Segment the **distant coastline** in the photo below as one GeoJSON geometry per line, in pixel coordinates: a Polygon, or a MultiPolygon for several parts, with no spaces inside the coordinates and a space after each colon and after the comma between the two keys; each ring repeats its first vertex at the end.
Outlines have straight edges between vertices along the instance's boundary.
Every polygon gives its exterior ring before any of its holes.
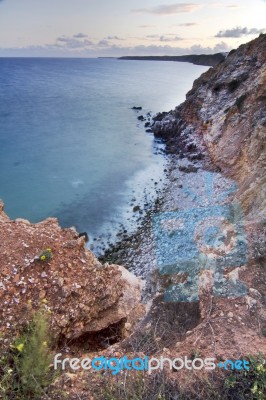
{"type": "Polygon", "coordinates": [[[188,62],[196,65],[209,66],[216,66],[226,58],[226,53],[217,53],[213,54],[204,54],[198,55],[194,54],[190,55],[174,56],[125,56],[117,58],[120,60],[124,60],[159,61],[167,61],[184,62],[188,62]]]}

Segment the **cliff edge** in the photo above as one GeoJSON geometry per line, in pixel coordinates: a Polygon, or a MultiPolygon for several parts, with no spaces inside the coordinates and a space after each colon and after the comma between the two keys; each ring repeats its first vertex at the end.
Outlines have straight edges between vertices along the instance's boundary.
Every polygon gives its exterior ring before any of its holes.
{"type": "Polygon", "coordinates": [[[3,203],[0,203],[0,319],[0,346],[2,350],[8,347],[20,333],[32,316],[35,311],[43,307],[51,316],[51,330],[56,341],[64,339],[71,340],[76,339],[85,334],[98,334],[111,326],[117,325],[123,331],[125,327],[132,326],[142,311],[140,300],[142,282],[121,266],[101,264],[90,251],[86,249],[84,236],[79,238],[75,228],[61,229],[56,218],[49,218],[37,224],[32,224],[25,219],[10,220],[3,210],[3,203]]]}

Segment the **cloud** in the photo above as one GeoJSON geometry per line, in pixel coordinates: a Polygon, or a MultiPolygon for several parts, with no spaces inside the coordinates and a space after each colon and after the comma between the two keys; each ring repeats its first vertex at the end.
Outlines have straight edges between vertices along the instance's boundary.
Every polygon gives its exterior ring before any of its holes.
{"type": "Polygon", "coordinates": [[[134,12],[137,13],[146,13],[160,15],[165,15],[181,13],[185,13],[193,11],[201,6],[197,5],[199,4],[191,3],[174,3],[176,4],[164,5],[160,5],[156,7],[150,8],[143,8],[131,10],[134,12]]]}
{"type": "Polygon", "coordinates": [[[233,48],[229,46],[228,45],[228,44],[222,41],[223,42],[218,43],[211,48],[209,47],[203,47],[200,45],[192,45],[190,49],[193,54],[210,54],[222,52],[227,52],[231,50],[233,48]]]}
{"type": "Polygon", "coordinates": [[[169,42],[180,41],[184,39],[180,37],[177,35],[169,34],[163,35],[153,34],[151,35],[147,35],[146,38],[151,39],[153,39],[157,41],[164,42],[169,42]]]}
{"type": "Polygon", "coordinates": [[[225,42],[221,42],[212,47],[204,47],[200,45],[194,45],[190,47],[186,48],[177,47],[166,45],[153,45],[147,46],[141,45],[133,47],[127,49],[123,48],[124,55],[175,55],[198,54],[212,54],[218,52],[226,52],[232,49],[232,48],[228,46],[225,42]],[[125,53],[128,51],[128,54],[125,53]]]}
{"type": "Polygon", "coordinates": [[[146,45],[135,45],[137,46],[123,45],[125,42],[114,42],[105,38],[97,42],[93,42],[85,38],[76,38],[75,35],[70,37],[63,35],[59,37],[52,43],[36,46],[32,46],[8,48],[0,48],[0,56],[7,57],[106,57],[117,57],[129,55],[136,56],[155,55],[159,56],[168,55],[201,54],[210,54],[218,52],[225,52],[233,49],[223,42],[218,43],[212,47],[203,47],[200,45],[196,45],[189,47],[174,46],[183,39],[174,34],[165,34],[163,35],[150,35],[150,40],[154,40],[154,44],[146,45]]]}
{"type": "Polygon", "coordinates": [[[243,5],[239,4],[226,4],[219,2],[215,2],[209,5],[212,7],[217,8],[225,8],[236,9],[243,8],[243,5]]]}
{"type": "Polygon", "coordinates": [[[154,25],[139,25],[140,28],[153,28],[156,26],[154,25]]]}
{"type": "Polygon", "coordinates": [[[104,39],[109,40],[126,40],[117,36],[108,36],[104,39]]]}
{"type": "Polygon", "coordinates": [[[180,41],[184,39],[178,36],[171,37],[161,36],[160,39],[160,41],[165,42],[180,41]]]}
{"type": "Polygon", "coordinates": [[[228,45],[223,42],[217,44],[213,47],[203,47],[199,45],[196,45],[186,48],[177,47],[166,44],[144,46],[146,45],[139,45],[131,47],[126,47],[113,45],[110,47],[104,49],[104,55],[111,55],[116,57],[123,56],[143,56],[152,55],[156,56],[173,55],[199,54],[212,54],[218,52],[225,52],[231,50],[231,46],[229,49],[228,45]]]}
{"type": "Polygon", "coordinates": [[[88,35],[81,33],[79,33],[72,36],[75,38],[84,38],[88,37],[88,35]]]}
{"type": "Polygon", "coordinates": [[[100,40],[98,43],[98,46],[101,47],[109,47],[110,45],[109,41],[105,39],[102,39],[104,40],[100,40]]]}
{"type": "Polygon", "coordinates": [[[241,8],[241,6],[240,5],[230,4],[232,5],[227,5],[224,7],[229,8],[241,8]]]}
{"type": "Polygon", "coordinates": [[[194,26],[198,25],[198,24],[194,22],[189,22],[191,23],[184,23],[178,24],[178,26],[187,27],[194,26]]]}
{"type": "Polygon", "coordinates": [[[94,43],[87,39],[82,40],[78,40],[76,37],[76,35],[75,35],[72,37],[62,36],[57,38],[56,41],[55,46],[60,47],[60,46],[63,47],[71,49],[76,49],[80,48],[80,49],[92,46],[94,43]]]}
{"type": "Polygon", "coordinates": [[[239,38],[243,36],[252,35],[256,35],[264,32],[266,30],[264,29],[259,29],[255,28],[249,29],[246,27],[237,27],[235,28],[234,28],[222,31],[222,30],[218,32],[215,36],[215,37],[222,38],[239,38]]]}

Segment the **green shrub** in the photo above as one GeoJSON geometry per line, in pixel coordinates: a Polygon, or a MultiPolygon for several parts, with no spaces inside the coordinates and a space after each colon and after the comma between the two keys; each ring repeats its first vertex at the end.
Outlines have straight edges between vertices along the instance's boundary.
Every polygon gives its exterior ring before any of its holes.
{"type": "Polygon", "coordinates": [[[48,248],[43,251],[42,252],[39,257],[38,259],[43,262],[49,262],[51,261],[53,256],[52,251],[50,248],[48,248]]]}
{"type": "Polygon", "coordinates": [[[247,97],[247,94],[244,94],[239,97],[237,99],[235,103],[235,104],[238,108],[240,110],[244,102],[247,97]]]}
{"type": "Polygon", "coordinates": [[[208,380],[204,379],[200,380],[195,376],[189,378],[190,382],[187,386],[187,388],[182,388],[178,379],[173,378],[162,371],[149,375],[142,371],[134,371],[134,373],[129,375],[111,377],[108,373],[102,377],[99,386],[95,389],[91,387],[94,393],[95,400],[118,400],[122,399],[129,400],[214,400],[226,400],[221,397],[216,389],[208,380]]]}
{"type": "Polygon", "coordinates": [[[112,377],[108,374],[101,378],[100,385],[94,392],[94,396],[95,400],[118,400],[122,399],[131,400],[169,400],[182,399],[180,391],[175,382],[170,381],[163,372],[160,372],[151,376],[149,376],[143,372],[139,371],[135,371],[131,376],[124,375],[124,377],[118,376],[112,377]]]}
{"type": "Polygon", "coordinates": [[[229,53],[228,56],[231,55],[236,52],[236,49],[232,49],[229,53]]]}
{"type": "Polygon", "coordinates": [[[224,112],[226,115],[229,111],[231,107],[227,107],[224,111],[224,112]]]}
{"type": "Polygon", "coordinates": [[[249,371],[234,371],[225,381],[223,395],[225,399],[236,399],[240,400],[244,399],[257,400],[264,400],[266,397],[266,371],[263,358],[261,354],[257,357],[249,356],[250,367],[249,371]]]}
{"type": "Polygon", "coordinates": [[[10,347],[10,351],[5,354],[0,360],[0,389],[5,400],[15,399],[20,400],[38,399],[45,394],[45,391],[52,382],[54,377],[54,373],[50,368],[52,361],[52,354],[50,348],[49,325],[47,317],[44,313],[39,311],[35,315],[32,321],[30,322],[25,331],[10,347]]]}
{"type": "Polygon", "coordinates": [[[239,86],[240,85],[240,81],[236,79],[234,79],[228,83],[228,87],[230,92],[234,92],[239,86]]]}

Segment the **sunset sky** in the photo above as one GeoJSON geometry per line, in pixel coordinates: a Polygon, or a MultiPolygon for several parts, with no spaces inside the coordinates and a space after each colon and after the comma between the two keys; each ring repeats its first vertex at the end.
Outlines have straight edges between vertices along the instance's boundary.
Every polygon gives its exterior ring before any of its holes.
{"type": "Polygon", "coordinates": [[[209,53],[221,51],[227,51],[258,36],[262,32],[266,32],[265,16],[266,12],[266,0],[192,0],[187,2],[172,0],[109,0],[0,0],[0,56],[31,56],[86,57],[136,55],[174,55],[194,53],[209,53]]]}

